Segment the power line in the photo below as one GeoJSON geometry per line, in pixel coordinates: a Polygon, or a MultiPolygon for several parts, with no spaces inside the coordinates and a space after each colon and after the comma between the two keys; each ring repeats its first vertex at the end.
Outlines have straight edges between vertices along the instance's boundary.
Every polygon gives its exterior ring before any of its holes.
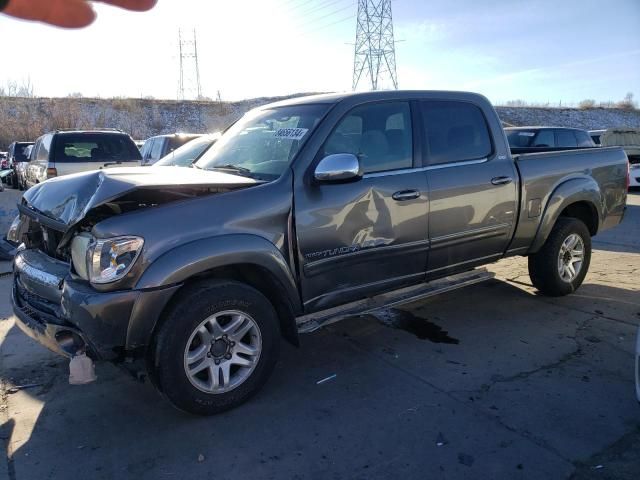
{"type": "Polygon", "coordinates": [[[352,88],[356,90],[361,80],[369,78],[371,90],[377,90],[390,87],[394,89],[398,88],[395,53],[395,46],[391,0],[358,0],[358,10],[352,88]]]}
{"type": "MultiPolygon", "coordinates": [[[[308,25],[310,25],[319,21],[326,18],[331,17],[348,9],[352,9],[355,5],[354,3],[350,3],[349,5],[343,7],[326,14],[319,17],[316,17],[311,20],[301,24],[300,27],[304,27],[308,25]]],[[[350,19],[354,17],[353,13],[350,17],[350,19]]]]}
{"type": "Polygon", "coordinates": [[[340,19],[336,21],[326,24],[314,29],[310,30],[307,31],[300,35],[299,36],[299,37],[303,37],[316,32],[347,21],[352,20],[356,17],[354,14],[352,14],[348,16],[340,19]]]}

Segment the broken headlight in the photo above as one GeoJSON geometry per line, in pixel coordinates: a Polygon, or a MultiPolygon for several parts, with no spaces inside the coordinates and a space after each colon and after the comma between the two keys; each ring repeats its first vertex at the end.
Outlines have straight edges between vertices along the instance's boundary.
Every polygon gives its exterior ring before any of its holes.
{"type": "Polygon", "coordinates": [[[74,240],[72,245],[72,257],[75,269],[78,274],[92,283],[102,284],[114,282],[124,277],[130,270],[140,253],[144,243],[143,238],[132,236],[118,237],[106,239],[94,239],[90,242],[79,234],[74,240]],[[79,250],[86,248],[86,254],[84,258],[86,265],[82,265],[82,255],[73,254],[74,246],[79,250]]]}

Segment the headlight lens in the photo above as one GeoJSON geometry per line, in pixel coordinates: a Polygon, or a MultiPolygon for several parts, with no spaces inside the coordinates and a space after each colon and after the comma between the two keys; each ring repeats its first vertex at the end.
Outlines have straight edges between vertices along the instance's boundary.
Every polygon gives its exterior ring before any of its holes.
{"type": "Polygon", "coordinates": [[[135,262],[141,251],[144,243],[143,238],[132,236],[126,236],[107,239],[97,239],[88,246],[86,257],[88,276],[89,282],[101,284],[110,283],[118,280],[122,278],[128,273],[135,262]]]}
{"type": "Polygon", "coordinates": [[[14,218],[11,224],[7,233],[7,240],[14,243],[21,243],[21,237],[20,239],[19,229],[21,225],[21,216],[19,215],[14,218]]]}

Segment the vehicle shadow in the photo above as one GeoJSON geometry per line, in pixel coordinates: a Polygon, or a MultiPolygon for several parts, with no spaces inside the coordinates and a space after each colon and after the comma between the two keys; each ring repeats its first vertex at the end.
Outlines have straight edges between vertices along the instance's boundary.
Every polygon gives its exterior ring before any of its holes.
{"type": "Polygon", "coordinates": [[[637,195],[638,200],[633,202],[639,204],[628,204],[622,224],[625,228],[617,227],[607,230],[599,234],[593,238],[593,245],[594,249],[623,253],[640,253],[640,238],[628,235],[630,231],[636,232],[640,231],[640,195],[637,195]]]}
{"type": "MultiPolygon", "coordinates": [[[[494,280],[409,306],[407,310],[440,326],[460,342],[435,343],[371,317],[353,318],[303,337],[299,350],[283,342],[281,358],[270,381],[257,396],[239,408],[211,418],[195,417],[175,410],[148,385],[141,384],[111,365],[97,364],[98,382],[81,387],[67,385],[67,361],[53,356],[31,358],[14,345],[10,350],[11,361],[2,373],[3,383],[37,383],[41,386],[7,395],[2,436],[8,447],[8,468],[15,470],[11,478],[56,478],[79,474],[93,478],[192,478],[198,476],[225,478],[385,478],[395,475],[437,477],[446,469],[450,478],[468,478],[469,467],[459,462],[459,452],[471,452],[477,460],[474,478],[509,478],[515,464],[537,454],[539,466],[527,464],[530,473],[558,473],[568,465],[534,447],[531,442],[479,414],[471,393],[455,401],[453,391],[481,391],[498,376],[507,378],[553,361],[575,347],[576,323],[584,322],[580,335],[599,335],[603,339],[593,347],[603,349],[617,333],[597,330],[599,319],[609,317],[631,322],[640,308],[636,292],[617,287],[587,284],[580,292],[593,300],[569,296],[551,301],[507,283],[494,280]],[[439,450],[434,441],[445,430],[448,442],[457,443],[450,453],[439,450]],[[544,345],[544,349],[523,354],[528,345],[544,345]],[[576,319],[566,313],[580,304],[576,319]],[[593,331],[584,326],[593,321],[593,331]]],[[[593,428],[602,428],[598,435],[586,435],[594,452],[613,435],[611,425],[638,423],[633,401],[614,397],[622,390],[632,392],[631,357],[627,373],[621,372],[624,388],[616,389],[598,382],[595,372],[577,395],[594,395],[594,411],[607,412],[602,418],[592,420],[593,428]]],[[[6,343],[31,342],[14,326],[0,348],[5,359],[6,343]]],[[[577,417],[575,399],[562,399],[560,416],[577,417]]],[[[529,426],[529,435],[545,437],[548,424],[540,423],[540,432],[529,426]]]]}

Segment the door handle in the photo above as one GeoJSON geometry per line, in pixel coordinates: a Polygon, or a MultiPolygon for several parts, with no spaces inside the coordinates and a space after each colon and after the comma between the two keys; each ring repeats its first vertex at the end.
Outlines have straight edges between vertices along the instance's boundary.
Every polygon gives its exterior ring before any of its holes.
{"type": "Polygon", "coordinates": [[[416,199],[420,197],[420,192],[415,190],[402,190],[404,191],[399,191],[394,193],[392,196],[393,199],[397,201],[404,201],[416,199]]]}
{"type": "Polygon", "coordinates": [[[494,177],[490,182],[494,185],[504,185],[509,184],[513,182],[513,178],[506,176],[501,176],[499,177],[494,177]]]}

